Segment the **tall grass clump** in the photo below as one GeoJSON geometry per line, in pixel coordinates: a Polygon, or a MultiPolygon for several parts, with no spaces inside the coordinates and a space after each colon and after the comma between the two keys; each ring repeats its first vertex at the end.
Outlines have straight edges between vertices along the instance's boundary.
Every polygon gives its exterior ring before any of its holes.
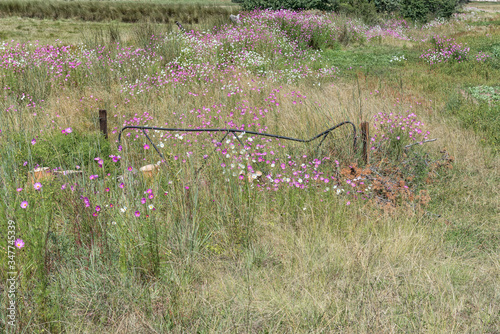
{"type": "Polygon", "coordinates": [[[53,1],[22,1],[8,0],[0,2],[0,14],[10,16],[17,16],[41,19],[75,19],[85,21],[115,21],[132,23],[147,20],[157,23],[172,23],[176,20],[189,24],[206,22],[211,20],[215,17],[227,17],[232,13],[233,9],[220,6],[203,6],[199,4],[172,4],[150,3],[146,5],[142,3],[127,2],[97,1],[77,1],[73,2],[53,1]]]}

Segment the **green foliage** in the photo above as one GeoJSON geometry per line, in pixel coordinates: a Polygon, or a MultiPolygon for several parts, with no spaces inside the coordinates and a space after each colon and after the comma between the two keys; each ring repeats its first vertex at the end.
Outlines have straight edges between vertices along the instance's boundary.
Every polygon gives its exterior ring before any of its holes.
{"type": "Polygon", "coordinates": [[[365,23],[370,24],[377,24],[380,19],[377,14],[377,10],[374,3],[368,0],[337,0],[333,7],[335,11],[347,14],[347,15],[361,18],[365,23]]]}
{"type": "MultiPolygon", "coordinates": [[[[56,133],[48,134],[36,140],[34,145],[30,144],[30,139],[19,134],[14,136],[15,145],[20,148],[16,153],[15,158],[17,166],[23,166],[24,161],[28,161],[33,166],[39,165],[40,166],[53,168],[60,167],[64,169],[75,169],[75,165],[93,165],[98,166],[94,159],[98,157],[102,158],[104,162],[103,168],[106,173],[113,173],[117,167],[117,163],[113,163],[109,156],[111,153],[111,147],[109,141],[105,139],[101,133],[81,133],[74,131],[70,134],[56,133]]],[[[28,169],[28,166],[23,167],[28,169]]]]}
{"type": "Polygon", "coordinates": [[[308,10],[309,9],[330,10],[335,0],[244,0],[242,7],[244,10],[263,9],[271,9],[275,10],[282,9],[292,9],[290,10],[304,9],[308,10]]]}
{"type": "Polygon", "coordinates": [[[361,17],[364,21],[370,24],[377,23],[377,12],[398,12],[403,16],[412,20],[422,22],[426,22],[438,17],[448,18],[466,1],[460,0],[337,0],[334,4],[334,10],[361,17]]]}
{"type": "Polygon", "coordinates": [[[385,12],[395,12],[399,11],[402,5],[403,0],[374,0],[374,3],[378,11],[385,12]]]}
{"type": "Polygon", "coordinates": [[[460,0],[402,0],[400,12],[404,17],[409,18],[415,21],[424,22],[432,20],[433,18],[440,17],[449,18],[457,9],[460,4],[460,0]]]}
{"type": "Polygon", "coordinates": [[[491,48],[492,55],[496,58],[500,59],[500,44],[494,44],[496,45],[492,45],[491,48]]]}
{"type": "Polygon", "coordinates": [[[488,102],[496,102],[496,103],[500,102],[500,87],[484,86],[478,86],[469,88],[469,91],[474,98],[481,101],[488,102]]]}

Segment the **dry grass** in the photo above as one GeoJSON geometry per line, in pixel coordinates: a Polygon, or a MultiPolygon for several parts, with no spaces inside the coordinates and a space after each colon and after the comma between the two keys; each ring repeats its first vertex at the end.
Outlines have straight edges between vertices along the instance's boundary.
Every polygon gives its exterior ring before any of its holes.
{"type": "MultiPolygon", "coordinates": [[[[411,74],[399,76],[403,87],[390,76],[368,76],[361,72],[332,82],[322,81],[319,88],[314,80],[282,85],[278,98],[280,114],[268,120],[269,132],[307,138],[345,119],[358,124],[379,112],[403,113],[410,108],[423,120],[436,142],[426,144],[427,153],[435,158],[444,147],[455,159],[454,170],[444,172],[426,187],[433,201],[422,210],[405,204],[386,212],[376,204],[353,203],[349,206],[337,198],[311,192],[296,193],[292,188],[276,196],[271,193],[258,193],[250,204],[234,200],[243,197],[237,187],[225,186],[221,177],[214,177],[207,171],[208,185],[197,193],[201,213],[192,220],[172,216],[180,207],[193,209],[183,195],[171,204],[161,223],[164,242],[160,244],[161,270],[158,277],[143,279],[121,272],[116,258],[110,265],[94,248],[85,258],[65,259],[51,276],[53,298],[63,311],[49,317],[40,310],[35,322],[25,322],[27,332],[41,333],[49,321],[61,325],[52,332],[83,333],[244,333],[265,332],[288,333],[424,333],[428,332],[493,333],[500,331],[500,303],[499,220],[500,194],[498,189],[500,156],[491,155],[474,132],[463,129],[455,119],[441,113],[446,101],[442,95],[428,93],[419,83],[410,81],[411,74]],[[197,224],[205,223],[210,230],[210,238],[199,248],[179,247],[201,239],[190,230],[197,224]],[[283,95],[298,92],[308,97],[300,105],[283,95]]],[[[182,112],[222,101],[228,111],[240,101],[228,100],[216,85],[201,87],[194,84],[176,91],[166,89],[126,102],[117,86],[74,88],[52,93],[46,101],[48,116],[37,124],[18,120],[8,125],[18,129],[41,128],[59,114],[59,126],[72,126],[76,132],[97,128],[96,110],[103,108],[109,111],[109,128],[120,127],[124,121],[113,118],[115,112],[128,118],[148,110],[158,125],[174,121],[173,111],[182,112]],[[100,99],[80,102],[81,95],[100,99]],[[195,100],[187,91],[200,95],[195,100]]],[[[251,92],[244,98],[253,106],[266,107],[265,97],[274,87],[264,87],[261,92],[251,92]]],[[[68,21],[54,27],[55,35],[69,29],[74,23],[68,21]]],[[[133,43],[131,28],[123,23],[123,39],[133,43]]],[[[6,28],[12,31],[18,19],[2,19],[6,28]]],[[[36,303],[26,297],[24,310],[36,308],[36,303]]],[[[54,217],[60,226],[70,224],[64,217],[54,217]]],[[[69,34],[61,36],[73,44],[76,38],[69,34]]],[[[196,117],[187,115],[185,122],[196,122],[196,117]]],[[[109,140],[114,141],[118,135],[112,133],[109,140]]],[[[30,30],[30,39],[39,34],[30,30]]]]}

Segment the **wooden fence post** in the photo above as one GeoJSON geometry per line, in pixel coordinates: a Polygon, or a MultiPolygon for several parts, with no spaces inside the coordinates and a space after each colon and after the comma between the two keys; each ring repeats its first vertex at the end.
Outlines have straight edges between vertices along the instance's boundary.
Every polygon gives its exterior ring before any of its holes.
{"type": "Polygon", "coordinates": [[[106,139],[108,139],[107,122],[107,111],[105,110],[99,110],[99,116],[100,130],[104,135],[106,139]]]}
{"type": "Polygon", "coordinates": [[[362,122],[361,125],[361,137],[363,144],[363,150],[362,155],[363,153],[363,159],[365,164],[368,164],[369,158],[369,151],[368,147],[369,143],[369,123],[367,122],[362,122]]]}

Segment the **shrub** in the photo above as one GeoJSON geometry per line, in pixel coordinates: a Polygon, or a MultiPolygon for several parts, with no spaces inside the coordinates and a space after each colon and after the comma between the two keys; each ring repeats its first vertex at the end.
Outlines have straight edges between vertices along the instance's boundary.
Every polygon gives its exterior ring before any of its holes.
{"type": "Polygon", "coordinates": [[[366,23],[371,25],[374,24],[378,24],[380,20],[377,14],[377,10],[375,5],[372,1],[368,0],[337,0],[333,7],[335,11],[343,13],[351,16],[355,16],[360,18],[366,23]]]}
{"type": "Polygon", "coordinates": [[[308,9],[331,10],[334,0],[244,0],[242,7],[244,10],[263,9],[271,9],[275,10],[284,9],[289,9],[293,10],[304,9],[308,10],[308,9]]]}
{"type": "Polygon", "coordinates": [[[398,12],[400,9],[404,0],[374,0],[374,3],[378,11],[383,12],[398,12]]]}
{"type": "Polygon", "coordinates": [[[402,0],[401,3],[400,12],[404,17],[409,18],[415,21],[423,22],[427,22],[437,17],[442,17],[447,18],[457,11],[458,7],[462,4],[460,0],[402,0]]]}

